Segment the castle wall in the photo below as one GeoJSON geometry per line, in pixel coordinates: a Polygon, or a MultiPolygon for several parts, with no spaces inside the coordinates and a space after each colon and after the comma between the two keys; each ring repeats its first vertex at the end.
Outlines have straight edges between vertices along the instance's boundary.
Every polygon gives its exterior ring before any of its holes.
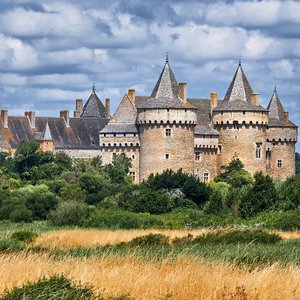
{"type": "Polygon", "coordinates": [[[189,173],[193,173],[194,157],[194,138],[193,127],[188,125],[173,124],[167,125],[168,124],[146,125],[140,125],[140,139],[141,143],[140,152],[140,181],[147,179],[148,176],[153,173],[161,173],[167,169],[171,169],[175,171],[181,169],[185,172],[189,173]],[[171,129],[171,136],[165,136],[166,128],[171,129]]]}
{"type": "Polygon", "coordinates": [[[199,177],[200,180],[204,182],[213,180],[218,174],[217,173],[218,169],[217,168],[218,159],[217,148],[195,148],[194,163],[194,174],[199,177]]]}
{"type": "Polygon", "coordinates": [[[61,152],[63,152],[67,154],[70,158],[75,159],[91,159],[100,155],[101,155],[100,149],[54,149],[54,153],[61,152]]]}

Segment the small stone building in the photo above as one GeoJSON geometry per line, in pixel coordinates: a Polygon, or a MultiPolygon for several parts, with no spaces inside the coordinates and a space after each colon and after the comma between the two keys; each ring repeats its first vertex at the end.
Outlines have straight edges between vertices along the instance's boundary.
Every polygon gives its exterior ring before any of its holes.
{"type": "Polygon", "coordinates": [[[205,182],[213,179],[221,170],[221,166],[227,164],[234,158],[239,158],[243,163],[246,170],[253,174],[259,170],[276,178],[283,179],[295,173],[295,145],[297,141],[297,126],[289,120],[289,116],[283,107],[275,88],[267,109],[260,105],[259,95],[252,90],[240,62],[223,100],[218,100],[217,93],[212,91],[210,99],[194,98],[187,98],[187,83],[178,83],[171,69],[168,58],[150,96],[135,96],[135,89],[128,89],[113,116],[110,116],[110,102],[107,98],[104,106],[94,89],[84,106],[82,100],[77,100],[73,118],[69,116],[69,111],[61,111],[59,117],[36,117],[34,111],[25,112],[24,116],[10,116],[6,110],[1,110],[0,119],[0,150],[13,153],[20,141],[39,141],[41,151],[63,151],[72,157],[88,159],[100,155],[105,164],[112,162],[117,154],[124,153],[132,160],[131,176],[137,183],[144,180],[152,173],[159,173],[167,169],[179,170],[196,175],[205,182]]]}

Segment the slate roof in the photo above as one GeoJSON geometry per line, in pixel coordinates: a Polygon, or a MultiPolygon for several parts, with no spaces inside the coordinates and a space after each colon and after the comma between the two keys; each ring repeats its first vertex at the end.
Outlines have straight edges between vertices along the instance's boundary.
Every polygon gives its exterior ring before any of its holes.
{"type": "Polygon", "coordinates": [[[230,84],[223,101],[213,110],[218,111],[266,111],[266,109],[260,105],[258,106],[253,105],[251,101],[251,94],[253,91],[248,81],[240,63],[230,84]]]}
{"type": "Polygon", "coordinates": [[[270,101],[267,108],[269,111],[269,124],[268,122],[269,127],[297,127],[296,125],[289,120],[285,120],[284,115],[285,110],[282,104],[275,88],[270,101]]]}
{"type": "Polygon", "coordinates": [[[83,118],[105,118],[105,107],[97,95],[93,87],[93,91],[87,101],[83,107],[83,111],[80,117],[83,118]]]}
{"type": "Polygon", "coordinates": [[[130,99],[127,94],[125,94],[120,104],[114,114],[112,118],[109,122],[101,131],[101,133],[137,133],[138,131],[136,125],[137,114],[137,110],[135,106],[130,99]]]}
{"type": "Polygon", "coordinates": [[[45,127],[45,128],[43,132],[36,132],[34,135],[34,140],[37,141],[53,141],[52,137],[48,123],[47,121],[45,127]]]}
{"type": "Polygon", "coordinates": [[[8,116],[8,129],[3,128],[2,122],[0,120],[0,135],[4,135],[4,139],[1,138],[1,144],[6,143],[6,148],[11,147],[16,148],[21,141],[31,141],[39,139],[47,138],[47,130],[46,125],[48,124],[53,142],[56,149],[99,149],[99,131],[108,123],[109,119],[99,119],[77,118],[70,118],[70,126],[67,127],[63,118],[47,117],[36,117],[36,128],[31,128],[27,117],[17,116],[8,116]]]}

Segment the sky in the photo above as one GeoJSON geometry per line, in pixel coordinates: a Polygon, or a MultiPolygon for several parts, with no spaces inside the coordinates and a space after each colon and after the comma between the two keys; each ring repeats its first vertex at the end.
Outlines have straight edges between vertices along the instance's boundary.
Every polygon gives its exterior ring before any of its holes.
{"type": "Polygon", "coordinates": [[[76,98],[88,99],[95,81],[97,94],[103,102],[109,96],[113,113],[128,88],[135,88],[138,95],[150,95],[164,64],[166,55],[168,51],[170,64],[178,82],[187,82],[187,97],[209,98],[210,91],[216,91],[221,100],[224,96],[241,58],[243,68],[253,90],[259,93],[262,105],[267,106],[276,84],[279,96],[292,121],[300,125],[300,81],[300,1],[278,1],[274,0],[250,1],[234,1],[144,0],[63,0],[59,1],[47,0],[0,0],[0,107],[8,109],[10,115],[22,115],[25,110],[35,110],[37,115],[50,116],[58,116],[61,109],[69,109],[72,114],[76,98]]]}

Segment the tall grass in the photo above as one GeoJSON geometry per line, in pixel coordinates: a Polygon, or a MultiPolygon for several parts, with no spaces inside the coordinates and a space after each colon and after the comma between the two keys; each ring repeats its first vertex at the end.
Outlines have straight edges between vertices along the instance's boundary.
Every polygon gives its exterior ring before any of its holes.
{"type": "Polygon", "coordinates": [[[243,300],[260,299],[270,299],[279,300],[300,299],[300,268],[296,266],[290,266],[282,267],[276,264],[262,268],[255,268],[250,271],[245,267],[237,267],[231,264],[217,263],[204,263],[199,257],[182,255],[174,259],[166,258],[162,261],[141,259],[129,254],[117,257],[109,255],[98,258],[82,259],[66,257],[60,260],[55,260],[48,255],[20,253],[18,254],[1,254],[0,259],[0,296],[6,289],[10,289],[16,286],[20,286],[29,281],[37,281],[41,276],[49,277],[55,274],[64,274],[66,277],[86,285],[92,285],[94,292],[102,292],[106,295],[129,294],[136,299],[172,299],[176,300],[193,299],[239,299],[243,300]]]}

